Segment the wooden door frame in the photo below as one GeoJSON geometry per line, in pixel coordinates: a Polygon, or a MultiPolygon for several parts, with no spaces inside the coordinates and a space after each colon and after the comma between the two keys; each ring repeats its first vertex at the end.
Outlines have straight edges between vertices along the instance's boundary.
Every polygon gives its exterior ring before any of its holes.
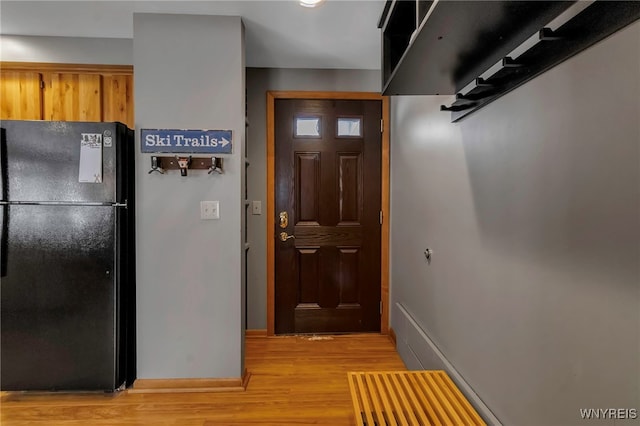
{"type": "Polygon", "coordinates": [[[381,226],[381,294],[382,308],[380,329],[382,334],[388,334],[389,330],[389,227],[390,173],[389,98],[378,93],[366,92],[326,92],[304,91],[267,91],[267,198],[266,203],[267,217],[267,335],[271,336],[275,334],[275,234],[274,227],[275,215],[275,99],[320,99],[343,100],[376,100],[382,102],[382,116],[384,124],[382,134],[381,171],[381,206],[383,217],[383,222],[381,226]]]}

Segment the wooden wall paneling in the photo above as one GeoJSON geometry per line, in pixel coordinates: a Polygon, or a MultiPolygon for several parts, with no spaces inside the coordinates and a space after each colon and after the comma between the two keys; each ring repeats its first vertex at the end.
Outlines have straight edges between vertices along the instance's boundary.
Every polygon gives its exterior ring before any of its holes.
{"type": "Polygon", "coordinates": [[[104,65],[25,63],[0,61],[0,119],[35,119],[73,121],[120,121],[133,128],[135,124],[134,117],[133,67],[126,65],[104,65]]]}
{"type": "Polygon", "coordinates": [[[102,76],[94,75],[80,74],[78,77],[79,84],[78,88],[79,96],[78,100],[79,110],[79,121],[103,121],[102,114],[102,83],[101,85],[102,76]]]}
{"type": "Polygon", "coordinates": [[[42,77],[40,73],[34,72],[6,71],[4,69],[0,75],[0,119],[38,120],[42,118],[42,95],[41,82],[42,77]]]}
{"type": "Polygon", "coordinates": [[[102,121],[102,89],[101,84],[102,76],[95,74],[73,74],[51,73],[46,85],[44,101],[45,119],[50,120],[73,121],[102,121]]]}
{"type": "Polygon", "coordinates": [[[118,121],[124,123],[130,128],[134,128],[134,124],[133,75],[103,75],[102,80],[103,108],[103,120],[107,122],[118,121]]]}

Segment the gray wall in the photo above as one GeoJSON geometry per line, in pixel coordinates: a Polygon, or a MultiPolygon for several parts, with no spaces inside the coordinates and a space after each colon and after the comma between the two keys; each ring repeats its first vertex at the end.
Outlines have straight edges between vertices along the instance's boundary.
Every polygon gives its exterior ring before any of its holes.
{"type": "Polygon", "coordinates": [[[208,174],[204,171],[190,171],[188,177],[181,177],[178,171],[149,175],[150,154],[137,154],[137,253],[138,377],[143,378],[205,378],[240,377],[242,370],[243,313],[242,286],[242,214],[244,207],[242,192],[244,121],[244,62],[243,29],[240,17],[134,14],[134,46],[133,55],[135,71],[136,129],[148,128],[229,129],[233,131],[234,154],[224,156],[224,175],[208,174]],[[200,200],[220,200],[220,220],[200,220],[200,200]]]}
{"type": "Polygon", "coordinates": [[[248,170],[248,199],[261,201],[263,209],[262,215],[250,215],[248,219],[248,230],[250,246],[248,268],[247,293],[247,329],[266,329],[266,121],[266,92],[270,90],[338,91],[380,92],[380,72],[367,70],[344,70],[281,69],[247,68],[247,90],[248,116],[250,123],[248,135],[248,156],[251,164],[248,170]]]}
{"type": "Polygon", "coordinates": [[[85,38],[0,35],[0,60],[5,61],[87,64],[128,65],[133,64],[133,44],[132,39],[85,38]]]}
{"type": "MultiPolygon", "coordinates": [[[[248,254],[247,329],[266,329],[266,94],[267,90],[348,91],[380,92],[380,72],[371,70],[307,69],[282,69],[248,68],[246,72],[247,102],[249,122],[248,157],[251,164],[247,173],[248,195],[249,200],[261,200],[263,208],[263,215],[249,215],[248,232],[248,241],[251,247],[248,254]]],[[[115,39],[90,39],[66,37],[38,37],[1,35],[0,40],[0,58],[5,61],[113,64],[133,64],[133,40],[115,39]]],[[[164,89],[154,94],[167,93],[165,97],[170,98],[165,89],[183,91],[176,87],[178,74],[161,72],[163,77],[159,77],[160,70],[155,70],[151,78],[145,77],[143,82],[150,92],[155,92],[159,86],[164,89]],[[170,85],[162,78],[169,74],[170,85]]],[[[143,94],[136,89],[136,114],[144,112],[137,97],[143,94]]],[[[210,86],[213,79],[209,78],[206,84],[199,81],[193,85],[202,84],[212,91],[217,90],[217,86],[210,86]]],[[[150,160],[145,155],[140,162],[141,174],[150,160]]],[[[198,219],[192,205],[190,212],[193,221],[198,219]]],[[[211,116],[203,111],[193,111],[197,114],[211,116]]],[[[138,63],[136,63],[136,77],[140,72],[138,63]]],[[[197,58],[200,64],[206,55],[197,58]]],[[[141,128],[139,119],[136,127],[141,128]]],[[[203,199],[193,196],[196,201],[203,199]]],[[[208,123],[203,127],[212,127],[208,123]]],[[[145,174],[142,179],[149,179],[145,174]]],[[[199,92],[199,87],[193,91],[199,92]]],[[[149,105],[148,99],[144,105],[149,105]]],[[[173,116],[173,111],[167,115],[173,116]]]]}
{"type": "MultiPolygon", "coordinates": [[[[582,425],[578,408],[640,408],[640,276],[639,272],[640,214],[640,23],[636,23],[476,112],[456,124],[451,124],[448,113],[438,111],[440,105],[453,101],[450,97],[398,97],[392,99],[392,223],[392,301],[403,305],[504,425],[582,425]],[[433,262],[428,265],[422,252],[427,247],[434,249],[433,262]]],[[[392,312],[392,327],[401,326],[398,309],[392,312]]]]}

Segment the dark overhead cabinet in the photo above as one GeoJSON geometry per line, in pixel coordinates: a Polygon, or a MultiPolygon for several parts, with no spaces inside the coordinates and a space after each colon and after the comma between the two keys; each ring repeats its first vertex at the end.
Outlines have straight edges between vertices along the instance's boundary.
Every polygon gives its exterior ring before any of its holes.
{"type": "Polygon", "coordinates": [[[384,95],[457,95],[454,103],[441,109],[452,112],[452,121],[456,121],[465,115],[485,105],[532,78],[640,18],[640,1],[464,1],[388,0],[378,26],[382,29],[382,86],[384,95]]]}

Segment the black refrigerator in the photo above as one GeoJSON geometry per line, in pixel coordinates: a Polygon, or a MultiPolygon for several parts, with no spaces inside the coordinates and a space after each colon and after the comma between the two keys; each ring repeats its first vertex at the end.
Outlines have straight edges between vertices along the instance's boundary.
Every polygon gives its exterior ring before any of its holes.
{"type": "Polygon", "coordinates": [[[134,133],[121,123],[14,121],[2,120],[0,124],[1,132],[0,156],[2,197],[0,201],[1,237],[0,309],[1,313],[0,368],[0,389],[7,391],[117,391],[131,384],[136,376],[135,359],[134,133]]]}

